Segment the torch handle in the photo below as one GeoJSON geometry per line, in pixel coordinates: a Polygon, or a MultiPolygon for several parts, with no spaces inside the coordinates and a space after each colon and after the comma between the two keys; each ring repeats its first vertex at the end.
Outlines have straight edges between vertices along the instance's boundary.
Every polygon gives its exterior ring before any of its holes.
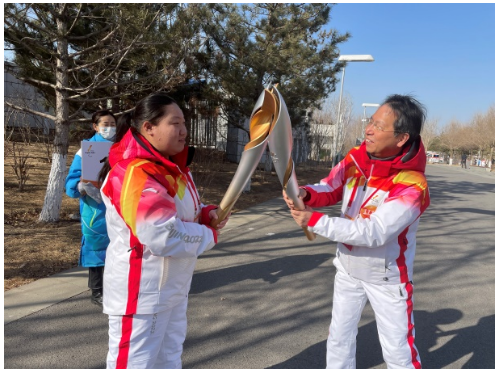
{"type": "Polygon", "coordinates": [[[309,241],[313,241],[316,237],[315,233],[312,232],[307,229],[309,228],[304,227],[302,228],[306,236],[309,241]]]}
{"type": "Polygon", "coordinates": [[[217,219],[213,219],[210,221],[210,225],[213,229],[217,230],[217,226],[221,221],[225,219],[228,214],[229,213],[225,213],[223,209],[219,206],[216,211],[218,217],[217,219]]]}
{"type": "MultiPolygon", "coordinates": [[[[299,210],[305,210],[305,205],[303,201],[299,196],[300,192],[294,175],[290,180],[292,182],[287,184],[284,188],[284,190],[287,195],[294,203],[295,208],[299,210]],[[287,188],[290,187],[290,190],[287,188]]],[[[313,241],[316,237],[314,233],[309,231],[307,227],[303,227],[303,230],[306,236],[309,241],[313,241]]]]}
{"type": "MultiPolygon", "coordinates": [[[[304,227],[302,228],[306,236],[309,241],[313,241],[316,237],[316,234],[310,231],[309,231],[307,227],[304,227]]],[[[301,199],[297,197],[298,200],[297,203],[296,207],[300,210],[304,210],[305,208],[305,206],[301,199]]]]}

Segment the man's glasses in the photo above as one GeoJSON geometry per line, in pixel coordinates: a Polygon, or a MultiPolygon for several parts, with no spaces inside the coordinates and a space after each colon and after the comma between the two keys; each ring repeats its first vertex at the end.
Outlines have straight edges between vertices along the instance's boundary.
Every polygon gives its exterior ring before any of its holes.
{"type": "Polygon", "coordinates": [[[370,118],[369,122],[367,123],[366,127],[368,127],[372,125],[376,131],[381,132],[397,132],[394,130],[386,130],[376,124],[375,123],[373,119],[374,118],[370,118]]]}

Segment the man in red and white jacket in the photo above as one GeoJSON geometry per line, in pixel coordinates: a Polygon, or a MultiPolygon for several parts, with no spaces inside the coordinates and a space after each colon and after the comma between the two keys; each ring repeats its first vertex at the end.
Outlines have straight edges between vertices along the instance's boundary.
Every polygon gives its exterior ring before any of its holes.
{"type": "Polygon", "coordinates": [[[337,270],[335,278],[332,317],[327,344],[327,368],[356,368],[356,336],[362,311],[368,299],[374,311],[384,358],[388,368],[421,368],[420,358],[414,342],[415,336],[413,316],[413,265],[416,248],[416,234],[420,217],[430,203],[429,192],[425,175],[426,154],[419,135],[425,119],[425,108],[411,96],[393,95],[388,97],[371,118],[365,130],[365,140],[359,147],[352,149],[342,161],[333,168],[329,175],[318,184],[303,186],[299,194],[307,208],[302,211],[295,210],[292,201],[284,196],[294,218],[298,225],[338,243],[334,264],[337,270]],[[331,217],[312,210],[312,208],[333,205],[342,200],[341,217],[331,217]]]}

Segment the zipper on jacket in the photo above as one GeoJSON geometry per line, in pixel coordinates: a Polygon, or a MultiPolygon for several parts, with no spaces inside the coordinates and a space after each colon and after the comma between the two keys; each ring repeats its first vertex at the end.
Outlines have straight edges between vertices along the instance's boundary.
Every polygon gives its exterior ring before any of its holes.
{"type": "Polygon", "coordinates": [[[365,180],[365,185],[364,183],[363,191],[366,191],[367,184],[372,175],[374,166],[374,165],[373,163],[370,171],[370,175],[369,178],[365,180]]]}
{"type": "Polygon", "coordinates": [[[353,155],[351,153],[351,157],[353,161],[357,168],[363,176],[366,180],[367,179],[365,174],[363,172],[361,168],[356,161],[353,155]]]}
{"type": "MultiPolygon", "coordinates": [[[[353,187],[349,201],[348,200],[347,210],[349,210],[355,198],[355,194],[357,193],[359,187],[358,186],[361,177],[357,177],[359,178],[356,178],[355,184],[353,187]]],[[[363,188],[363,192],[366,191],[366,184],[367,186],[368,179],[352,154],[351,153],[351,158],[353,161],[358,171],[361,173],[362,177],[364,177],[365,181],[363,188]]],[[[347,217],[352,220],[354,219],[354,214],[353,217],[350,217],[346,214],[347,217]]],[[[356,215],[359,214],[359,209],[357,213],[356,215]]]]}

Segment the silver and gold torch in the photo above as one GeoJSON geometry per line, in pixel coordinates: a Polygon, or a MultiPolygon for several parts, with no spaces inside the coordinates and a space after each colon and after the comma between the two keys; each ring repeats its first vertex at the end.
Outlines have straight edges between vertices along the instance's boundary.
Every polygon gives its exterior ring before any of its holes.
{"type": "Polygon", "coordinates": [[[223,198],[216,211],[218,218],[211,221],[211,226],[214,228],[223,220],[228,216],[232,208],[236,202],[260,161],[267,144],[270,130],[275,119],[276,107],[276,103],[271,92],[265,89],[261,94],[258,99],[251,114],[249,128],[250,136],[250,140],[245,146],[241,156],[239,164],[230,184],[223,198]]]}
{"type": "MultiPolygon", "coordinates": [[[[246,144],[236,171],[230,184],[217,210],[218,219],[212,221],[211,226],[215,228],[219,222],[226,218],[242,192],[244,187],[252,175],[260,160],[267,145],[268,145],[276,172],[286,194],[293,201],[296,208],[300,210],[305,208],[303,201],[299,197],[299,189],[295,173],[293,160],[291,156],[292,152],[293,140],[291,124],[287,108],[281,95],[275,86],[269,85],[260,95],[250,117],[250,141],[246,144]]],[[[315,239],[315,234],[303,228],[307,238],[311,240],[315,239]]]]}
{"type": "MultiPolygon", "coordinates": [[[[276,103],[275,105],[276,109],[275,119],[271,128],[268,144],[275,170],[286,194],[293,202],[296,209],[301,210],[305,208],[303,201],[299,197],[300,192],[295,172],[293,158],[292,160],[293,137],[291,123],[286,105],[276,86],[265,89],[270,91],[276,103]]],[[[311,241],[315,239],[315,234],[306,228],[303,228],[306,237],[311,241]]]]}

